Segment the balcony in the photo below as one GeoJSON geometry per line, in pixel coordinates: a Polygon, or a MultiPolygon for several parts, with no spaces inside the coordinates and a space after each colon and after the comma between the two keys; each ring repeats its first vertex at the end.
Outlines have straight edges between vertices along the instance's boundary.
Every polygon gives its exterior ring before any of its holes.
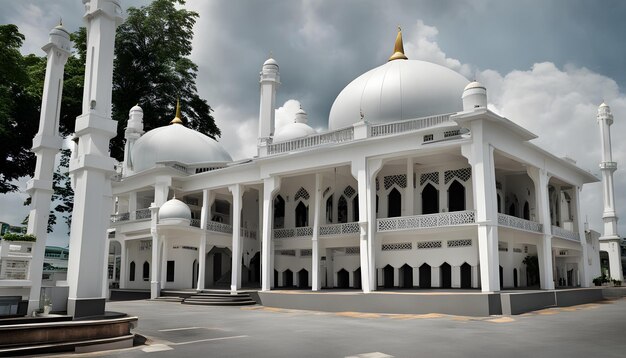
{"type": "Polygon", "coordinates": [[[312,237],[313,233],[313,227],[306,226],[308,227],[286,228],[281,228],[273,230],[274,239],[287,239],[289,238],[312,237]]]}
{"type": "Polygon", "coordinates": [[[388,232],[421,229],[457,226],[475,223],[475,211],[458,211],[454,212],[431,214],[377,219],[377,232],[388,232]]]}
{"type": "Polygon", "coordinates": [[[327,144],[338,143],[354,140],[354,128],[350,127],[330,132],[312,135],[302,138],[272,144],[268,145],[268,154],[271,155],[282,153],[295,151],[327,144]]]}
{"type": "Polygon", "coordinates": [[[580,242],[580,238],[578,233],[572,232],[570,231],[557,226],[552,226],[552,235],[556,237],[576,242],[580,242]]]}
{"type": "Polygon", "coordinates": [[[539,223],[504,214],[498,213],[498,225],[530,232],[537,233],[543,233],[543,225],[539,223]]]}
{"type": "Polygon", "coordinates": [[[384,124],[371,125],[370,130],[370,137],[376,137],[418,130],[439,125],[447,122],[451,119],[449,114],[420,118],[407,120],[384,124]]]}
{"type": "MultiPolygon", "coordinates": [[[[350,223],[345,223],[320,226],[318,231],[319,237],[325,237],[355,234],[360,234],[360,227],[358,222],[348,222],[350,223]]],[[[273,238],[276,239],[307,238],[311,238],[313,235],[313,227],[299,227],[297,228],[282,228],[273,230],[273,238]]]]}
{"type": "Polygon", "coordinates": [[[218,233],[231,234],[232,232],[232,227],[233,226],[214,221],[208,221],[207,224],[207,230],[210,231],[218,233]]]}
{"type": "Polygon", "coordinates": [[[321,226],[319,232],[319,236],[336,236],[350,234],[360,234],[360,227],[358,222],[348,222],[350,223],[345,223],[330,225],[321,226]]]}
{"type": "Polygon", "coordinates": [[[151,219],[151,212],[149,208],[140,209],[135,211],[131,213],[122,213],[111,215],[110,220],[111,223],[118,223],[128,221],[142,221],[151,219]]]}

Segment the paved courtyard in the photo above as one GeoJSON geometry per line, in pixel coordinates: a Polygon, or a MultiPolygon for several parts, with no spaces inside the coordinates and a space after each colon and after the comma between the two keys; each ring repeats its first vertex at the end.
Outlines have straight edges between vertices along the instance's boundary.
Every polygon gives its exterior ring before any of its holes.
{"type": "Polygon", "coordinates": [[[517,316],[467,317],[435,314],[417,315],[403,315],[365,314],[351,312],[333,313],[277,309],[258,306],[238,307],[217,307],[182,305],[177,303],[144,301],[112,302],[107,304],[107,310],[126,312],[139,317],[139,326],[134,332],[147,338],[146,345],[120,350],[71,356],[137,357],[149,355],[155,357],[363,357],[374,358],[397,357],[626,357],[626,298],[566,308],[553,308],[517,316]]]}

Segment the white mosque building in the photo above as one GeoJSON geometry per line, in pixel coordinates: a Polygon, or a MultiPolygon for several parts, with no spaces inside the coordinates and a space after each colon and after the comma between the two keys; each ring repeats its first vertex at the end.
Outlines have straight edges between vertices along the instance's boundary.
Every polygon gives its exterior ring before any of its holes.
{"type": "MultiPolygon", "coordinates": [[[[319,133],[307,125],[307,113],[300,109],[291,124],[275,130],[275,100],[280,81],[278,64],[272,57],[263,64],[260,79],[258,156],[235,162],[217,141],[184,126],[179,110],[171,123],[144,133],[142,109],[137,105],[130,110],[124,159],[112,184],[115,205],[108,236],[114,264],[108,278],[124,289],[151,289],[151,297],[158,297],[162,289],[257,288],[264,290],[292,287],[316,291],[326,288],[352,288],[367,292],[387,288],[472,288],[490,292],[519,287],[587,287],[600,272],[598,239],[587,238],[581,213],[580,192],[584,184],[599,181],[569,158],[560,158],[531,143],[538,136],[487,108],[487,88],[448,68],[428,62],[406,59],[400,31],[390,61],[365,73],[348,84],[335,99],[328,118],[328,130],[319,133]]],[[[610,109],[603,103],[598,116],[610,116],[610,109]]]]}

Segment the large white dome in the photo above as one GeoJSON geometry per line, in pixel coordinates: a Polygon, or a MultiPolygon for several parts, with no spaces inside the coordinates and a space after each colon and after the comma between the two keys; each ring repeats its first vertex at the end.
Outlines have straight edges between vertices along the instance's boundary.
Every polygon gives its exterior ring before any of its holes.
{"type": "Polygon", "coordinates": [[[359,76],[344,88],[337,97],[331,108],[329,119],[329,129],[332,130],[350,126],[361,120],[361,113],[369,123],[382,123],[462,111],[462,96],[464,88],[469,82],[464,76],[446,67],[428,62],[416,60],[400,60],[390,61],[359,76]]]}
{"type": "Polygon", "coordinates": [[[154,167],[157,162],[170,161],[177,161],[185,164],[208,163],[218,163],[231,162],[232,158],[218,142],[207,136],[180,124],[171,124],[163,127],[156,128],[146,133],[137,140],[131,151],[131,158],[133,166],[133,170],[137,172],[154,167]]]}
{"type": "Polygon", "coordinates": [[[175,198],[173,198],[163,204],[159,210],[158,215],[159,220],[176,219],[191,220],[191,211],[187,204],[175,198]]]}

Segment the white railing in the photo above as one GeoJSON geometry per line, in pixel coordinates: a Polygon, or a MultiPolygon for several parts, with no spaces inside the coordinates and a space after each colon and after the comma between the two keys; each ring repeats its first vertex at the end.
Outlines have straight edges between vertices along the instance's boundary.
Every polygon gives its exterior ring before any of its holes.
{"type": "Polygon", "coordinates": [[[301,237],[311,237],[313,234],[313,227],[298,227],[296,228],[282,228],[273,230],[274,238],[277,239],[281,239],[301,237]]]}
{"type": "Polygon", "coordinates": [[[339,143],[353,140],[354,136],[354,127],[350,127],[334,131],[305,137],[288,141],[276,143],[268,145],[268,155],[289,152],[331,143],[339,143]]]}
{"type": "Polygon", "coordinates": [[[417,229],[443,227],[470,224],[475,223],[475,211],[458,211],[452,212],[412,216],[406,216],[390,218],[385,218],[377,219],[377,229],[379,232],[417,229]]]}
{"type": "Polygon", "coordinates": [[[148,208],[143,208],[145,209],[140,209],[135,211],[135,220],[151,219],[151,210],[148,208]]]}
{"type": "Polygon", "coordinates": [[[557,226],[552,226],[552,235],[561,238],[573,241],[580,242],[580,238],[578,233],[572,232],[570,231],[557,226]]]}
{"type": "Polygon", "coordinates": [[[190,222],[190,226],[191,226],[195,227],[200,228],[200,219],[191,219],[190,222]]]}
{"type": "Polygon", "coordinates": [[[349,223],[345,223],[329,225],[320,226],[319,231],[319,236],[327,236],[349,234],[355,234],[353,233],[360,234],[360,227],[358,222],[351,222],[349,223]]]}
{"type": "Polygon", "coordinates": [[[257,238],[257,234],[255,230],[254,230],[243,228],[240,229],[240,234],[241,236],[246,238],[255,239],[257,238]]]}
{"type": "Polygon", "coordinates": [[[498,225],[514,228],[532,232],[539,233],[543,233],[543,228],[542,224],[531,221],[508,215],[504,214],[498,213],[498,225]]]}
{"type": "Polygon", "coordinates": [[[232,233],[232,226],[230,225],[225,224],[213,221],[208,221],[207,224],[207,230],[210,231],[221,233],[232,233]]]}
{"type": "Polygon", "coordinates": [[[372,125],[370,128],[370,136],[375,137],[417,130],[434,126],[450,121],[450,114],[440,115],[407,120],[384,124],[372,125]]]}
{"type": "Polygon", "coordinates": [[[110,220],[113,223],[119,222],[126,221],[130,220],[130,213],[121,213],[119,214],[111,215],[110,220]]]}

